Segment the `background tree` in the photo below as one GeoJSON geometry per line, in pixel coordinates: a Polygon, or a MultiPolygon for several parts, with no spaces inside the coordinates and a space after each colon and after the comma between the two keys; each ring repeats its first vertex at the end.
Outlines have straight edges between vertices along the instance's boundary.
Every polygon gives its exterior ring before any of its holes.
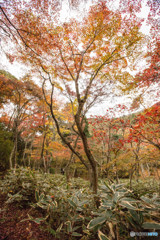
{"type": "MultiPolygon", "coordinates": [[[[21,137],[22,132],[25,130],[25,121],[26,123],[31,115],[32,115],[33,111],[33,105],[36,101],[37,100],[41,98],[41,94],[39,92],[39,88],[33,82],[28,79],[24,78],[24,79],[20,81],[10,74],[4,71],[1,71],[0,80],[3,85],[3,96],[6,100],[3,103],[3,107],[6,108],[7,101],[9,105],[11,103],[13,104],[9,106],[9,110],[10,108],[8,115],[8,123],[6,122],[7,126],[10,131],[11,129],[13,134],[12,136],[14,144],[10,156],[10,167],[16,167],[17,161],[17,153],[18,147],[23,148],[24,146],[19,147],[21,145],[23,141],[21,137]]],[[[4,113],[5,111],[4,110],[2,117],[3,118],[4,113]]]]}
{"type": "Polygon", "coordinates": [[[0,171],[3,171],[9,168],[9,157],[11,153],[13,146],[12,133],[11,131],[8,131],[4,124],[0,122],[0,171]]]}
{"type": "Polygon", "coordinates": [[[92,136],[92,141],[91,139],[90,145],[93,150],[95,155],[98,160],[101,170],[101,175],[106,177],[110,179],[112,179],[116,177],[117,183],[119,180],[119,176],[125,175],[122,169],[123,169],[122,164],[119,164],[119,157],[122,153],[126,152],[126,132],[128,128],[129,119],[128,118],[124,116],[120,117],[116,117],[116,115],[119,111],[119,114],[123,115],[123,114],[127,108],[123,105],[119,105],[114,108],[111,108],[107,109],[106,114],[103,116],[96,116],[91,118],[89,122],[90,124],[90,132],[92,136]]]}
{"type": "Polygon", "coordinates": [[[144,143],[148,143],[154,146],[159,150],[160,150],[160,131],[159,127],[160,111],[160,104],[158,103],[153,106],[136,115],[134,119],[133,120],[133,125],[131,122],[131,134],[137,142],[140,137],[144,143]]]}

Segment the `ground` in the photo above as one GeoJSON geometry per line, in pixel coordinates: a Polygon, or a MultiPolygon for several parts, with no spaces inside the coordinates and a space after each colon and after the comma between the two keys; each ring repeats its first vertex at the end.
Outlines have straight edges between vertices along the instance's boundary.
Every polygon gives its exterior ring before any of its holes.
{"type": "MultiPolygon", "coordinates": [[[[21,208],[17,205],[13,204],[7,205],[5,205],[6,196],[2,194],[0,194],[0,240],[56,240],[56,238],[47,231],[47,226],[44,224],[36,224],[35,222],[29,221],[22,221],[21,223],[21,220],[26,219],[29,217],[26,215],[30,212],[31,208],[27,207],[28,208],[21,208]]],[[[38,216],[41,217],[43,216],[38,216]]]]}

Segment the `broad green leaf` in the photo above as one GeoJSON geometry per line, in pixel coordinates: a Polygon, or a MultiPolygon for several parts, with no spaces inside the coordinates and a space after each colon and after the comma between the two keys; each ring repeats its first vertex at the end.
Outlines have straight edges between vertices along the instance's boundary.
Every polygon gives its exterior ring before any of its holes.
{"type": "Polygon", "coordinates": [[[91,229],[97,226],[98,225],[103,224],[107,219],[107,217],[105,216],[101,216],[103,217],[99,217],[95,218],[89,222],[88,226],[86,227],[89,229],[91,229]]]}
{"type": "Polygon", "coordinates": [[[40,202],[44,197],[44,194],[42,193],[39,197],[40,202]]]}
{"type": "Polygon", "coordinates": [[[98,231],[98,236],[100,240],[110,240],[108,237],[99,230],[98,231]]]}
{"type": "Polygon", "coordinates": [[[156,222],[144,222],[142,225],[143,228],[146,229],[160,229],[160,224],[156,222]]]}
{"type": "Polygon", "coordinates": [[[119,201],[120,196],[121,195],[117,192],[116,191],[113,197],[113,202],[117,203],[118,199],[119,201]]]}
{"type": "Polygon", "coordinates": [[[72,232],[72,226],[70,221],[68,221],[65,223],[67,226],[67,232],[70,233],[72,232]]]}
{"type": "Polygon", "coordinates": [[[36,201],[39,201],[39,195],[37,189],[35,192],[35,197],[36,201]]]}
{"type": "Polygon", "coordinates": [[[121,184],[116,184],[115,187],[115,189],[119,189],[124,187],[124,183],[119,183],[121,184]]]}
{"type": "Polygon", "coordinates": [[[132,226],[137,227],[137,224],[132,217],[127,215],[126,217],[127,221],[129,221],[132,226]]]}
{"type": "Polygon", "coordinates": [[[42,223],[40,222],[47,220],[44,218],[35,218],[37,219],[33,219],[31,220],[38,224],[42,223]]]}
{"type": "Polygon", "coordinates": [[[156,208],[148,207],[144,207],[144,209],[142,210],[147,211],[157,211],[158,210],[156,206],[156,208]]]}
{"type": "Polygon", "coordinates": [[[74,203],[76,202],[71,201],[73,200],[68,199],[69,204],[73,207],[76,208],[78,206],[74,203]]]}
{"type": "Polygon", "coordinates": [[[40,203],[37,203],[38,206],[43,209],[47,209],[47,206],[40,203]]]}
{"type": "Polygon", "coordinates": [[[58,234],[61,230],[63,226],[63,224],[62,222],[58,228],[57,229],[56,231],[58,234]]]}
{"type": "Polygon", "coordinates": [[[141,212],[138,213],[140,214],[136,213],[138,212],[130,209],[129,210],[129,211],[131,215],[131,216],[136,223],[141,224],[142,218],[143,220],[143,216],[141,212]]]}
{"type": "Polygon", "coordinates": [[[57,208],[58,206],[57,201],[54,200],[52,203],[52,207],[57,208]]]}
{"type": "Polygon", "coordinates": [[[56,231],[54,229],[50,228],[49,227],[49,231],[52,235],[56,235],[56,231]]]}
{"type": "Polygon", "coordinates": [[[133,198],[125,197],[121,200],[124,201],[131,202],[138,203],[139,201],[133,198]]]}
{"type": "Polygon", "coordinates": [[[138,210],[137,208],[132,205],[128,202],[124,201],[122,201],[118,204],[121,205],[119,206],[126,207],[127,209],[138,210]]]}
{"type": "Polygon", "coordinates": [[[77,197],[75,195],[73,198],[73,202],[78,205],[78,201],[79,202],[77,197]]]}
{"type": "Polygon", "coordinates": [[[83,211],[83,209],[79,207],[78,206],[77,211],[79,211],[79,212],[83,211]]]}
{"type": "Polygon", "coordinates": [[[43,221],[45,221],[48,217],[50,215],[48,215],[44,218],[34,218],[28,214],[29,220],[36,222],[38,224],[39,224],[43,221]]]}
{"type": "Polygon", "coordinates": [[[82,231],[88,235],[92,234],[90,232],[90,231],[85,229],[85,230],[82,231]]]}
{"type": "Polygon", "coordinates": [[[72,236],[78,236],[76,237],[81,236],[82,236],[82,234],[75,232],[74,233],[73,231],[72,236]]]}
{"type": "Polygon", "coordinates": [[[111,200],[103,200],[102,205],[103,207],[108,208],[113,207],[115,205],[113,201],[111,200]]]}
{"type": "Polygon", "coordinates": [[[109,190],[113,193],[114,193],[114,191],[105,181],[103,186],[104,188],[104,184],[108,189],[109,190]]]}
{"type": "Polygon", "coordinates": [[[75,226],[77,227],[73,227],[72,230],[73,231],[75,231],[81,227],[82,226],[75,226]]]}
{"type": "Polygon", "coordinates": [[[142,197],[140,199],[149,204],[152,204],[153,203],[152,199],[150,199],[144,196],[140,196],[142,197]]]}

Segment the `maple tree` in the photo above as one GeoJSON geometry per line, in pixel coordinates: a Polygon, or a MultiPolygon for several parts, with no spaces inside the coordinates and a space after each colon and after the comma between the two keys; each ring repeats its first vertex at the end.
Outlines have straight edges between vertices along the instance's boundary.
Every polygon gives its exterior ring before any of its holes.
{"type": "MultiPolygon", "coordinates": [[[[34,144],[35,140],[38,136],[36,135],[41,135],[38,137],[44,138],[44,142],[45,141],[46,134],[45,119],[47,114],[47,110],[44,105],[43,99],[36,99],[38,100],[36,103],[36,104],[32,110],[32,115],[31,113],[25,121],[23,121],[21,125],[24,130],[23,131],[21,135],[25,141],[25,147],[23,157],[23,161],[24,165],[28,165],[29,166],[34,165],[35,166],[36,164],[34,160],[34,164],[32,164],[32,160],[31,160],[33,153],[34,144]]],[[[39,152],[42,152],[40,154],[36,153],[35,159],[36,160],[38,156],[41,156],[39,160],[39,162],[44,162],[43,154],[44,148],[44,143],[42,140],[40,147],[39,145],[39,152]]]]}
{"type": "MultiPolygon", "coordinates": [[[[147,169],[148,172],[149,170],[149,165],[156,165],[158,168],[159,161],[157,157],[159,153],[160,134],[159,123],[159,102],[151,107],[140,112],[132,115],[128,122],[127,127],[128,130],[126,135],[125,138],[127,153],[121,156],[120,155],[120,159],[125,159],[127,154],[127,159],[129,156],[129,162],[130,170],[129,168],[130,176],[130,185],[131,187],[132,178],[134,173],[135,173],[137,180],[140,175],[140,168],[141,170],[142,177],[144,174],[144,165],[146,165],[147,169]],[[153,151],[156,153],[153,155],[151,155],[151,151],[153,151]]],[[[155,171],[154,167],[152,171],[155,171]]],[[[158,174],[158,170],[156,174],[157,176],[158,174]]]]}
{"type": "Polygon", "coordinates": [[[158,91],[155,91],[153,96],[152,90],[153,92],[154,90],[152,89],[158,89],[160,86],[159,80],[160,64],[160,53],[159,26],[159,12],[160,14],[159,1],[149,0],[147,2],[146,0],[146,4],[150,9],[147,19],[146,20],[146,24],[151,27],[150,28],[149,34],[146,38],[147,46],[147,50],[146,54],[144,57],[145,61],[146,59],[146,64],[145,68],[141,70],[136,74],[134,82],[132,83],[132,87],[135,86],[139,85],[139,87],[142,91],[142,92],[135,100],[135,107],[133,103],[133,109],[136,108],[145,101],[145,94],[146,92],[151,93],[154,99],[154,102],[158,101],[159,97],[160,96],[158,91]]]}
{"type": "Polygon", "coordinates": [[[149,66],[142,71],[141,71],[137,74],[136,75],[134,81],[131,85],[133,86],[133,88],[138,85],[139,85],[139,87],[142,91],[138,96],[138,97],[134,99],[132,106],[132,110],[138,109],[141,104],[144,108],[145,96],[146,91],[149,95],[149,91],[153,97],[154,102],[157,101],[158,101],[160,94],[159,96],[159,91],[155,91],[154,89],[158,89],[160,85],[159,81],[160,63],[160,44],[159,40],[156,40],[156,42],[152,43],[150,49],[147,54],[146,57],[147,65],[149,66]],[[154,94],[153,96],[153,92],[154,90],[154,94]]]}
{"type": "Polygon", "coordinates": [[[9,168],[9,157],[13,147],[12,134],[12,132],[7,130],[4,124],[0,122],[0,160],[1,158],[0,165],[0,171],[2,171],[8,168],[9,168]]]}
{"type": "Polygon", "coordinates": [[[134,140],[138,142],[139,137],[144,142],[148,143],[160,150],[160,131],[159,127],[160,111],[160,104],[158,103],[156,104],[150,108],[145,110],[141,113],[136,116],[133,124],[131,122],[131,128],[130,133],[134,140]]]}
{"type": "Polygon", "coordinates": [[[16,167],[17,163],[17,155],[18,141],[20,141],[20,136],[27,126],[26,123],[31,115],[32,115],[33,109],[33,104],[35,105],[36,100],[41,99],[41,95],[39,92],[39,88],[33,82],[28,79],[28,77],[25,77],[20,81],[17,79],[12,75],[5,71],[0,71],[0,81],[3,86],[3,98],[5,98],[5,101],[3,101],[3,105],[0,107],[6,108],[6,104],[12,103],[12,106],[10,106],[10,112],[7,117],[7,115],[4,111],[1,117],[1,121],[5,122],[5,125],[9,128],[7,129],[12,129],[13,135],[13,139],[14,145],[10,155],[10,167],[16,167]]]}
{"type": "Polygon", "coordinates": [[[39,71],[43,82],[43,91],[46,102],[50,108],[51,114],[57,128],[57,131],[63,141],[69,148],[80,160],[87,168],[92,170],[92,183],[94,192],[97,193],[98,176],[97,167],[97,163],[93,155],[89,146],[87,137],[84,132],[84,118],[88,110],[96,103],[110,94],[110,88],[117,84],[118,80],[122,84],[126,84],[131,78],[128,73],[123,71],[127,66],[127,60],[134,60],[141,50],[140,47],[142,36],[139,31],[140,23],[136,18],[129,19],[122,17],[120,12],[113,12],[106,7],[105,2],[101,2],[96,5],[91,7],[91,10],[81,23],[75,20],[62,24],[61,26],[54,24],[53,19],[50,23],[50,16],[48,16],[48,21],[44,22],[39,16],[27,11],[23,9],[16,15],[14,20],[18,29],[20,29],[22,43],[26,46],[21,50],[21,59],[25,62],[30,62],[33,68],[39,71]],[[73,125],[75,126],[75,130],[81,139],[86,156],[86,160],[82,156],[63,135],[60,129],[59,122],[56,116],[53,101],[53,93],[56,88],[69,99],[73,109],[72,113],[74,117],[73,125]],[[46,85],[47,81],[51,86],[50,101],[46,98],[46,85]]]}
{"type": "Polygon", "coordinates": [[[122,110],[126,111],[127,107],[119,104],[115,109],[111,108],[107,110],[107,114],[104,116],[96,116],[92,117],[89,121],[90,125],[90,134],[92,135],[92,139],[90,145],[93,150],[95,156],[98,160],[100,169],[102,173],[102,177],[106,172],[109,179],[116,178],[117,182],[119,176],[122,177],[129,176],[130,180],[130,187],[132,187],[132,180],[135,175],[137,182],[140,176],[144,177],[146,171],[150,173],[150,168],[152,168],[152,173],[153,171],[158,178],[159,176],[158,168],[159,164],[159,157],[158,159],[159,151],[160,134],[159,125],[159,105],[158,103],[153,106],[138,113],[133,114],[126,116],[119,117],[115,117],[115,116],[119,110],[123,116],[122,110]],[[152,150],[155,154],[151,154],[152,150]]]}
{"type": "Polygon", "coordinates": [[[154,83],[158,83],[159,82],[159,78],[160,62],[160,43],[158,40],[155,45],[155,48],[151,51],[153,52],[148,53],[147,58],[148,56],[148,59],[149,67],[147,68],[141,73],[136,76],[137,78],[136,80],[142,85],[146,85],[148,86],[154,83]]]}
{"type": "Polygon", "coordinates": [[[127,108],[123,105],[119,105],[114,108],[111,108],[107,109],[106,114],[103,116],[95,116],[90,119],[89,124],[91,125],[90,130],[92,137],[91,143],[90,144],[93,149],[95,155],[98,160],[101,169],[101,173],[102,177],[103,175],[109,178],[114,175],[116,176],[116,180],[119,181],[119,172],[118,161],[119,155],[120,155],[126,151],[126,130],[128,126],[129,120],[127,119],[121,118],[117,118],[116,115],[118,111],[122,114],[126,109],[127,108]]]}

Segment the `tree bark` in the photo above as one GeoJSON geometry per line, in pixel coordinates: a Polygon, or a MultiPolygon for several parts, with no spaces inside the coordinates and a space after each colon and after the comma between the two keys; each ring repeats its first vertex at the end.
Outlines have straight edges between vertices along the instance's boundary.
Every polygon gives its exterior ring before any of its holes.
{"type": "Polygon", "coordinates": [[[46,165],[44,155],[45,139],[46,139],[46,132],[44,132],[43,140],[42,144],[41,153],[40,160],[43,164],[44,168],[45,173],[46,171],[46,165]]]}
{"type": "Polygon", "coordinates": [[[15,147],[15,144],[13,147],[9,158],[10,168],[11,170],[13,167],[13,162],[12,161],[15,147]]]}
{"type": "Polygon", "coordinates": [[[86,155],[90,164],[91,170],[91,174],[92,176],[90,181],[91,181],[92,188],[94,193],[97,194],[98,184],[98,174],[97,163],[94,158],[89,147],[88,143],[87,138],[83,130],[83,129],[82,125],[80,121],[80,117],[77,113],[75,116],[75,121],[81,138],[83,143],[83,147],[86,155]]]}

